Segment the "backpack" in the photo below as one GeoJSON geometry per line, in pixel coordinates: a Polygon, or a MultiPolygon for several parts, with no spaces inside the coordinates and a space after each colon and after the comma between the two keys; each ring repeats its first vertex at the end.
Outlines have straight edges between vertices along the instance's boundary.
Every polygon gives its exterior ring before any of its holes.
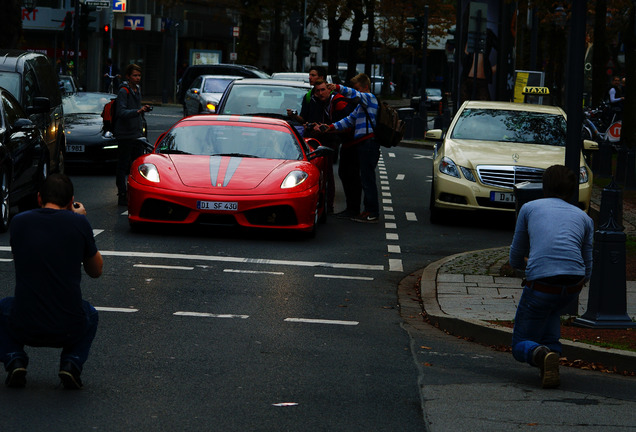
{"type": "Polygon", "coordinates": [[[399,118],[397,110],[385,102],[381,102],[378,98],[378,110],[376,118],[376,126],[374,129],[375,136],[382,146],[390,148],[398,145],[404,136],[404,132],[405,122],[399,118]]]}
{"type": "MultiPolygon", "coordinates": [[[[106,103],[101,114],[103,120],[102,129],[103,132],[109,132],[114,133],[115,127],[115,123],[117,114],[116,109],[117,105],[116,102],[116,98],[115,98],[106,103]]],[[[122,87],[126,89],[126,92],[130,92],[127,87],[122,87]]]]}

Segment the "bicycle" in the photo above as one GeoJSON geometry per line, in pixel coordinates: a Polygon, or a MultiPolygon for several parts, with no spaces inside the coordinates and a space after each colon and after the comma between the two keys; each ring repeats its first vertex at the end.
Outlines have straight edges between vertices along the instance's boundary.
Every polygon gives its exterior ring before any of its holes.
{"type": "Polygon", "coordinates": [[[116,75],[112,75],[106,74],[104,76],[109,79],[110,79],[110,82],[108,88],[107,93],[114,94],[115,94],[114,83],[115,79],[122,77],[118,74],[116,75]]]}

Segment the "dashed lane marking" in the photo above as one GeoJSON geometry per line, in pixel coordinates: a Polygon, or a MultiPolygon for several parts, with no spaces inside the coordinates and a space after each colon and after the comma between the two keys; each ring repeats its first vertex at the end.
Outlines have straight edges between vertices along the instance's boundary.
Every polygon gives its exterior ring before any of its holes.
{"type": "Polygon", "coordinates": [[[288,322],[302,323],[319,324],[341,325],[354,326],[360,323],[357,321],[349,321],[333,320],[319,319],[297,318],[287,318],[283,321],[288,322]]]}
{"type": "Polygon", "coordinates": [[[134,264],[133,267],[144,268],[162,269],[179,270],[193,270],[194,268],[195,267],[183,266],[162,265],[140,264],[134,264]]]}
{"type": "Polygon", "coordinates": [[[417,218],[415,213],[413,212],[405,212],[406,219],[409,221],[417,221],[417,218]]]}
{"type": "Polygon", "coordinates": [[[102,307],[96,306],[95,309],[99,311],[110,312],[131,313],[139,312],[138,311],[138,309],[132,308],[124,308],[106,307],[102,307]]]}
{"type": "MultiPolygon", "coordinates": [[[[250,270],[228,269],[224,269],[223,272],[230,273],[254,274],[258,274],[279,275],[284,275],[284,272],[280,272],[260,271],[250,270]]],[[[202,267],[208,267],[206,266],[199,266],[202,267]]]]}
{"type": "Polygon", "coordinates": [[[249,318],[249,315],[225,314],[220,314],[204,313],[198,312],[179,311],[172,314],[176,316],[200,317],[220,318],[231,319],[245,319],[249,318]]]}
{"type": "Polygon", "coordinates": [[[396,180],[400,181],[405,179],[405,175],[403,174],[397,174],[396,176],[396,180]]]}
{"type": "Polygon", "coordinates": [[[319,278],[341,279],[354,280],[362,280],[371,281],[375,279],[371,277],[352,276],[340,275],[315,274],[314,277],[319,278]]]}

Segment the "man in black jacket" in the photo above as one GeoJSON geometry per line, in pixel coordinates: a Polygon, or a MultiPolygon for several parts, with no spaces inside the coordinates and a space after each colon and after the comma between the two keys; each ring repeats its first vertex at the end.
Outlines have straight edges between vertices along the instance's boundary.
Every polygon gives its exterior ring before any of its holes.
{"type": "Polygon", "coordinates": [[[126,69],[126,80],[120,87],[116,101],[117,106],[114,133],[118,143],[118,159],[116,171],[116,183],[118,191],[118,205],[127,206],[126,179],[133,161],[143,154],[143,148],[138,139],[143,136],[143,114],[153,109],[150,105],[141,106],[141,94],[139,84],[141,80],[141,67],[135,64],[130,64],[126,69]]]}

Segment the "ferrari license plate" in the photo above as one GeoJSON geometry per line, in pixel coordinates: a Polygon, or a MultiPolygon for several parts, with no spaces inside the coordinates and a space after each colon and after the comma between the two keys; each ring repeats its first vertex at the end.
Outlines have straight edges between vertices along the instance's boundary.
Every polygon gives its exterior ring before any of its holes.
{"type": "Polygon", "coordinates": [[[508,193],[492,191],[490,193],[490,200],[494,202],[508,202],[513,203],[516,201],[515,198],[514,193],[508,193]]]}
{"type": "Polygon", "coordinates": [[[202,210],[227,211],[238,211],[238,202],[227,202],[205,201],[197,201],[197,209],[202,210]]]}
{"type": "Polygon", "coordinates": [[[77,145],[67,145],[67,149],[66,147],[67,152],[71,152],[73,153],[78,152],[76,153],[81,153],[85,152],[85,146],[83,145],[79,145],[75,144],[77,145]]]}

